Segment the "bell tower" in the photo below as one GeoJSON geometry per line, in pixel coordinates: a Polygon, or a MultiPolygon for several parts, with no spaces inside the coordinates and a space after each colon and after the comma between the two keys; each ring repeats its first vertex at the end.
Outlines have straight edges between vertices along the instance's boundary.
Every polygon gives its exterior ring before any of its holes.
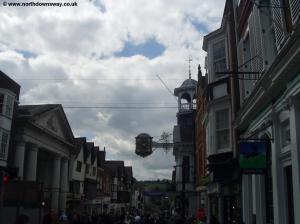
{"type": "Polygon", "coordinates": [[[195,191],[195,128],[196,102],[196,97],[197,81],[191,78],[191,74],[190,65],[191,60],[189,57],[189,69],[188,78],[182,83],[180,87],[174,89],[174,94],[178,99],[177,125],[174,126],[173,133],[173,143],[174,141],[173,154],[176,162],[175,171],[176,191],[181,192],[181,197],[177,199],[177,205],[178,209],[179,207],[186,217],[194,215],[196,212],[196,200],[193,194],[186,193],[195,191]]]}

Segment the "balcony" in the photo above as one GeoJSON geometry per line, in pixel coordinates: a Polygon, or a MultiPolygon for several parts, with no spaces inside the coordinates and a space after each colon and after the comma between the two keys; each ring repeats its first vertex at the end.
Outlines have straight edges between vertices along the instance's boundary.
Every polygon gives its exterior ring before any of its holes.
{"type": "Polygon", "coordinates": [[[190,112],[192,110],[196,110],[196,103],[181,103],[180,105],[179,112],[190,112]]]}

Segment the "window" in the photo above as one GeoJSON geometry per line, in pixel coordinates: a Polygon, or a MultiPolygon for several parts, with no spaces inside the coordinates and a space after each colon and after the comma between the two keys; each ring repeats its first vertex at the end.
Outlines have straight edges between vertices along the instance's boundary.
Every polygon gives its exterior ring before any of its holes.
{"type": "Polygon", "coordinates": [[[97,175],[96,174],[96,167],[93,167],[93,171],[91,172],[93,172],[93,176],[97,175]]]}
{"type": "Polygon", "coordinates": [[[82,164],[82,162],[78,161],[77,162],[76,171],[79,172],[81,172],[82,164]]]}
{"type": "Polygon", "coordinates": [[[90,165],[88,163],[86,166],[86,174],[89,174],[90,165]]]}
{"type": "Polygon", "coordinates": [[[8,117],[11,117],[12,115],[14,99],[12,96],[6,95],[2,93],[0,93],[0,114],[2,114],[8,117]]]}
{"type": "Polygon", "coordinates": [[[9,135],[8,133],[2,130],[2,132],[0,129],[0,141],[1,139],[0,146],[0,159],[6,159],[6,154],[8,145],[9,135]]]}
{"type": "Polygon", "coordinates": [[[0,113],[1,115],[3,111],[4,99],[4,94],[0,93],[0,113]]]}
{"type": "Polygon", "coordinates": [[[222,74],[218,74],[215,72],[224,72],[227,70],[226,61],[225,40],[221,40],[213,45],[213,68],[215,73],[215,77],[218,78],[219,78],[225,75],[222,74]]]}
{"type": "Polygon", "coordinates": [[[5,108],[5,114],[6,116],[11,117],[12,113],[13,105],[13,97],[7,95],[7,100],[5,108]]]}
{"type": "Polygon", "coordinates": [[[228,109],[223,109],[216,112],[216,139],[217,149],[221,149],[228,148],[229,146],[229,113],[228,109]]]}

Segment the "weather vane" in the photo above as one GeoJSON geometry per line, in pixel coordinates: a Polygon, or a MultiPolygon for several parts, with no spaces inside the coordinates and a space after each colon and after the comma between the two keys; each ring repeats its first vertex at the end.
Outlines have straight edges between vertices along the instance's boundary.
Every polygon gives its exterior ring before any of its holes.
{"type": "Polygon", "coordinates": [[[192,59],[193,58],[189,55],[188,61],[189,63],[189,79],[191,79],[191,71],[190,66],[192,59]]]}

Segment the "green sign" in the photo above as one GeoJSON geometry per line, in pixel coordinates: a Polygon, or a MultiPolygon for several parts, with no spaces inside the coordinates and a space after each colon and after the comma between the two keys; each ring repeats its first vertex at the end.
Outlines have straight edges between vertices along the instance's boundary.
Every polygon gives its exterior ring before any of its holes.
{"type": "Polygon", "coordinates": [[[264,171],[267,167],[267,161],[266,157],[268,142],[266,141],[241,141],[239,144],[240,151],[239,162],[240,168],[244,171],[242,172],[251,174],[259,173],[263,173],[264,171]]]}

